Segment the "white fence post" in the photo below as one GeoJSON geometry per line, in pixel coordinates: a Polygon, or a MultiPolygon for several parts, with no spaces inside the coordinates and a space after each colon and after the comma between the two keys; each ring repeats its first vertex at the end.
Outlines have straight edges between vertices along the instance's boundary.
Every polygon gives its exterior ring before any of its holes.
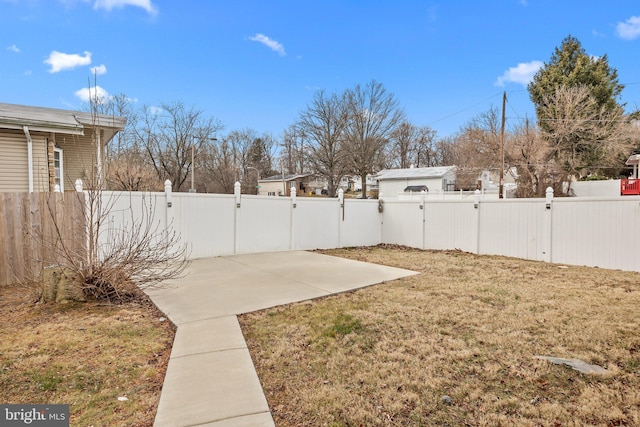
{"type": "Polygon", "coordinates": [[[475,253],[480,255],[480,233],[481,229],[480,210],[480,203],[482,196],[481,190],[476,189],[474,193],[474,208],[476,215],[477,220],[476,225],[476,234],[475,232],[476,240],[476,249],[475,253]]]}
{"type": "Polygon", "coordinates": [[[554,195],[554,191],[551,187],[547,187],[546,191],[545,206],[544,231],[544,237],[545,241],[543,244],[542,259],[546,262],[552,262],[552,252],[551,254],[553,236],[552,232],[553,224],[552,204],[554,195]]]}
{"type": "Polygon", "coordinates": [[[75,180],[75,191],[78,192],[82,192],[83,190],[83,181],[79,178],[75,180]]]}
{"type": "Polygon", "coordinates": [[[165,230],[168,234],[171,224],[173,223],[172,206],[172,185],[171,181],[167,179],[164,183],[164,187],[166,203],[165,205],[166,219],[165,230]]]}
{"type": "Polygon", "coordinates": [[[239,212],[238,210],[241,206],[241,186],[240,182],[236,181],[234,185],[234,192],[236,208],[234,211],[233,240],[234,238],[233,247],[233,254],[237,253],[239,235],[238,231],[239,223],[238,218],[239,212]]]}
{"type": "Polygon", "coordinates": [[[338,203],[338,214],[337,218],[338,224],[338,248],[342,248],[343,234],[343,226],[344,226],[343,222],[344,218],[342,213],[343,211],[343,190],[339,188],[337,196],[338,195],[337,199],[338,203]]]}
{"type": "Polygon", "coordinates": [[[240,208],[241,206],[241,183],[236,181],[234,185],[234,192],[236,204],[236,208],[240,208]]]}
{"type": "Polygon", "coordinates": [[[289,247],[289,251],[294,249],[295,236],[294,237],[295,231],[295,210],[297,206],[297,202],[296,198],[297,196],[297,192],[296,187],[291,186],[290,191],[291,203],[290,214],[290,218],[289,247]]]}

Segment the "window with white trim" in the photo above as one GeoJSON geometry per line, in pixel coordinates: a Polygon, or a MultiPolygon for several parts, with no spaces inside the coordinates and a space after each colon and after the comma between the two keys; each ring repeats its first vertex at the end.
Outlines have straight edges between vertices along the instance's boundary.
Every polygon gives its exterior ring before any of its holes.
{"type": "Polygon", "coordinates": [[[54,192],[64,192],[63,157],[63,150],[60,148],[54,148],[54,192]]]}

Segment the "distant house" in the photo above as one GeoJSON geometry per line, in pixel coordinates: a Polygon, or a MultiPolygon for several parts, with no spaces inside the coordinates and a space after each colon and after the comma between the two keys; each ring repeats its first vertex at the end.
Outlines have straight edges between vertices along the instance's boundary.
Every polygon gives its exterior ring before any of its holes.
{"type": "Polygon", "coordinates": [[[379,172],[376,178],[378,182],[380,196],[395,197],[406,192],[418,191],[437,192],[450,191],[455,189],[456,175],[456,166],[443,166],[441,167],[409,168],[399,169],[386,169],[379,172]]]}
{"type": "Polygon", "coordinates": [[[79,178],[86,182],[102,170],[102,161],[105,146],[126,124],[126,118],[103,115],[94,115],[84,112],[0,103],[0,191],[9,192],[27,191],[32,192],[73,190],[75,181],[79,178]]]}
{"type": "Polygon", "coordinates": [[[311,174],[296,174],[284,175],[280,174],[259,180],[258,195],[279,196],[290,196],[292,187],[296,188],[297,194],[305,193],[309,191],[313,191],[309,185],[312,180],[310,180],[311,174]]]}

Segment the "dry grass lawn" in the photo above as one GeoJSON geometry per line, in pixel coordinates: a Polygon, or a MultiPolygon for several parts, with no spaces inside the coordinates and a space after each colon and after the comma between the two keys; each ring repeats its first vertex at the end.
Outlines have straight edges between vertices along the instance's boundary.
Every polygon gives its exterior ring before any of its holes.
{"type": "Polygon", "coordinates": [[[422,274],[345,294],[245,315],[240,320],[277,426],[505,426],[640,425],[640,281],[639,274],[582,267],[570,267],[492,256],[478,256],[457,252],[435,252],[398,248],[375,247],[324,251],[328,254],[416,270],[422,274]],[[584,374],[567,367],[535,358],[539,355],[575,358],[607,368],[607,375],[584,374]]]}
{"type": "Polygon", "coordinates": [[[70,426],[152,426],[169,357],[175,329],[169,321],[159,321],[164,315],[149,303],[133,303],[116,306],[91,303],[75,303],[64,305],[34,304],[34,295],[28,288],[17,286],[0,286],[0,403],[70,404],[70,426]],[[124,396],[129,400],[118,400],[124,396]]]}

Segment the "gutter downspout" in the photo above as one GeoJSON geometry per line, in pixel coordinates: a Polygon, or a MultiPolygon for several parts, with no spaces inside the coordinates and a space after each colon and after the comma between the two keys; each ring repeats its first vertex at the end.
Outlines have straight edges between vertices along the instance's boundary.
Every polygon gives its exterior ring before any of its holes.
{"type": "Polygon", "coordinates": [[[97,175],[95,184],[102,190],[102,152],[101,154],[102,149],[101,144],[102,146],[101,137],[102,131],[100,128],[96,128],[95,132],[97,133],[96,140],[97,144],[97,151],[96,155],[97,163],[97,175]]]}
{"type": "Polygon", "coordinates": [[[29,193],[33,193],[34,189],[33,168],[33,144],[31,136],[29,132],[28,126],[23,126],[23,130],[25,135],[27,139],[28,159],[28,173],[29,193]]]}

